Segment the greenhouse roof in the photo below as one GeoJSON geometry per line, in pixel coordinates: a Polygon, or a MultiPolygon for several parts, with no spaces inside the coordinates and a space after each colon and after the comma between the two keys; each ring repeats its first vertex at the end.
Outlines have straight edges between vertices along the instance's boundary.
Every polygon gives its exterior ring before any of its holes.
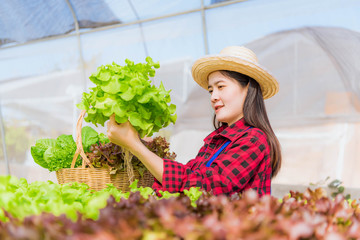
{"type": "Polygon", "coordinates": [[[156,0],[151,1],[129,0],[90,0],[86,1],[76,0],[57,0],[49,1],[45,0],[31,1],[24,2],[20,0],[9,0],[2,3],[0,11],[0,48],[6,46],[12,46],[25,43],[31,41],[50,37],[74,34],[108,26],[136,23],[140,23],[144,21],[172,15],[184,14],[193,11],[200,11],[205,8],[209,8],[211,4],[226,2],[240,2],[242,1],[220,0],[188,0],[184,1],[178,0],[174,1],[156,0]]]}

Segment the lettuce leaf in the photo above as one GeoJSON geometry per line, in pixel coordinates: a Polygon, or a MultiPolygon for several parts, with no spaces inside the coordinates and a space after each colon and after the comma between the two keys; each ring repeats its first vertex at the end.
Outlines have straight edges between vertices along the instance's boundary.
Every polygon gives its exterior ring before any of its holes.
{"type": "Polygon", "coordinates": [[[85,126],[84,128],[83,126],[81,133],[82,137],[82,141],[84,152],[89,152],[91,145],[95,144],[99,142],[99,136],[96,130],[95,130],[89,126],[85,126]]]}
{"type": "MultiPolygon", "coordinates": [[[[62,134],[64,135],[60,135],[56,140],[56,143],[54,147],[51,147],[46,150],[44,154],[44,158],[48,165],[48,169],[51,171],[56,171],[63,168],[70,168],[71,166],[72,160],[76,150],[76,144],[72,136],[73,135],[68,135],[62,134]]],[[[75,167],[81,165],[81,161],[79,156],[79,158],[76,162],[75,167]]]]}
{"type": "Polygon", "coordinates": [[[45,161],[44,156],[45,151],[50,147],[54,147],[56,143],[56,140],[54,139],[40,139],[36,141],[35,146],[32,146],[31,149],[31,154],[35,162],[41,166],[45,168],[48,168],[48,163],[45,161]]]}
{"type": "Polygon", "coordinates": [[[106,135],[102,133],[100,133],[99,136],[99,142],[100,142],[104,144],[105,144],[110,142],[106,135]]]}

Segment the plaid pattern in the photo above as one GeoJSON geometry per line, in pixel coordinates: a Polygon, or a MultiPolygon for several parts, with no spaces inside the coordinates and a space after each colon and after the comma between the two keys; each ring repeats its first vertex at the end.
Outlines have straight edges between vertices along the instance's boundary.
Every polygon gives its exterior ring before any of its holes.
{"type": "Polygon", "coordinates": [[[271,193],[271,177],[270,150],[268,145],[266,136],[260,129],[254,128],[249,128],[245,123],[244,119],[242,119],[228,127],[224,126],[216,130],[204,139],[204,144],[195,159],[191,160],[185,165],[172,160],[164,159],[164,168],[162,184],[155,179],[153,187],[158,194],[159,190],[173,192],[180,192],[191,187],[200,187],[216,195],[223,194],[230,195],[234,193],[243,191],[251,188],[256,190],[260,196],[271,193]],[[211,164],[208,168],[206,164],[221,146],[228,140],[232,142],[225,148],[211,164]]]}

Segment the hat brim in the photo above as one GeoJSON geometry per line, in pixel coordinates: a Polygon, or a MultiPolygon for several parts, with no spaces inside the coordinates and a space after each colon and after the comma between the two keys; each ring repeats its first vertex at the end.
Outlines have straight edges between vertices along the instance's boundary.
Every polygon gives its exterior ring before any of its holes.
{"type": "Polygon", "coordinates": [[[225,56],[217,55],[213,56],[204,57],[199,59],[193,64],[192,69],[192,75],[195,81],[204,89],[208,90],[208,77],[211,72],[222,70],[226,70],[238,72],[248,76],[252,78],[258,82],[262,91],[263,97],[265,100],[273,96],[278,92],[279,88],[278,82],[271,74],[258,64],[239,57],[229,56],[225,56]]]}

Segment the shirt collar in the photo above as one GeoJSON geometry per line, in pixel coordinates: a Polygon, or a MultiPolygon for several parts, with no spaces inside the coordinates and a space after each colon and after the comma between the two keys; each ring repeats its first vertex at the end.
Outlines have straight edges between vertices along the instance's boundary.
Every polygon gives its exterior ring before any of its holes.
{"type": "Polygon", "coordinates": [[[228,139],[232,142],[238,138],[240,133],[241,133],[249,128],[249,127],[248,123],[247,125],[244,118],[241,118],[230,126],[224,125],[219,128],[213,132],[205,139],[204,140],[205,142],[209,141],[216,136],[220,136],[224,137],[228,139]]]}
{"type": "Polygon", "coordinates": [[[235,140],[239,137],[239,133],[240,134],[247,129],[248,129],[249,125],[247,124],[246,123],[244,118],[242,118],[240,119],[231,125],[229,126],[224,126],[224,129],[223,129],[219,132],[219,136],[220,135],[227,138],[231,141],[235,140]]]}

